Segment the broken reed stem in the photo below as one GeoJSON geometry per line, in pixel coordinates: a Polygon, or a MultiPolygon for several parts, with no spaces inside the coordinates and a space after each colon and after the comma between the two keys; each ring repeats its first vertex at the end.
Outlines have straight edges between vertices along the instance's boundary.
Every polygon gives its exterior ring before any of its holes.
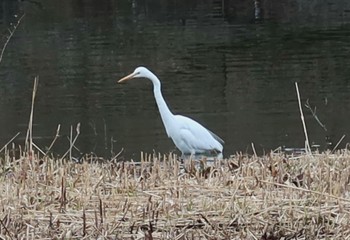
{"type": "Polygon", "coordinates": [[[83,208],[83,237],[87,236],[86,235],[86,219],[85,208],[83,208]]]}
{"type": "Polygon", "coordinates": [[[314,111],[312,108],[309,103],[309,99],[307,99],[305,106],[305,107],[309,109],[311,113],[314,118],[322,128],[326,131],[327,131],[327,129],[325,125],[326,124],[324,124],[321,122],[316,114],[316,108],[315,106],[314,111]]]}
{"type": "Polygon", "coordinates": [[[255,157],[257,158],[257,155],[254,144],[253,142],[251,143],[253,152],[255,157]]]}
{"type": "Polygon", "coordinates": [[[303,128],[305,136],[305,147],[306,153],[310,155],[312,154],[311,151],[309,143],[308,135],[305,122],[303,113],[302,108],[300,97],[298,86],[298,84],[296,81],[295,84],[298,100],[299,108],[301,116],[301,120],[303,125],[303,128]]]}
{"type": "Polygon", "coordinates": [[[111,159],[111,161],[115,161],[121,154],[124,150],[124,148],[120,148],[122,149],[111,159]]]}
{"type": "Polygon", "coordinates": [[[342,141],[345,137],[347,135],[344,134],[335,146],[332,150],[331,153],[335,153],[334,152],[342,141]]]}
{"type": "Polygon", "coordinates": [[[73,145],[72,143],[73,139],[72,141],[73,137],[73,126],[71,126],[70,131],[70,142],[69,155],[69,159],[72,160],[72,151],[73,145]]]}
{"type": "Polygon", "coordinates": [[[32,95],[32,100],[30,116],[29,121],[27,133],[25,142],[26,150],[27,152],[28,150],[29,147],[29,155],[31,156],[33,149],[33,142],[32,138],[33,122],[34,106],[35,98],[36,94],[38,85],[39,78],[38,76],[34,78],[34,83],[32,95]]]}
{"type": "Polygon", "coordinates": [[[10,139],[0,150],[1,153],[5,148],[6,148],[8,144],[12,142],[20,133],[19,131],[15,136],[10,139]]]}
{"type": "Polygon", "coordinates": [[[77,134],[76,135],[73,141],[72,140],[73,136],[71,135],[73,134],[72,131],[72,126],[71,129],[70,146],[68,150],[66,152],[61,158],[60,160],[62,160],[68,155],[66,154],[70,154],[70,160],[72,160],[72,148],[73,148],[75,143],[77,139],[80,134],[80,123],[78,123],[76,129],[77,134]]]}
{"type": "Polygon", "coordinates": [[[61,125],[59,124],[57,128],[55,137],[54,138],[49,147],[44,155],[45,156],[47,155],[53,146],[59,136],[60,129],[61,125]]]}
{"type": "Polygon", "coordinates": [[[46,153],[38,147],[33,141],[32,144],[34,147],[36,149],[42,154],[44,155],[46,153]]]}
{"type": "Polygon", "coordinates": [[[12,30],[12,32],[9,28],[10,35],[8,36],[6,41],[1,51],[0,56],[0,63],[2,62],[3,56],[6,48],[10,40],[15,32],[17,28],[21,22],[21,21],[25,15],[24,13],[19,19],[15,25],[14,26],[12,30]]]}
{"type": "Polygon", "coordinates": [[[350,203],[350,199],[339,197],[338,197],[334,195],[329,194],[321,192],[308,189],[298,187],[284,184],[273,182],[271,182],[263,180],[257,180],[260,182],[277,186],[282,187],[283,187],[296,190],[305,192],[310,193],[316,194],[318,195],[327,197],[339,200],[350,203]]]}

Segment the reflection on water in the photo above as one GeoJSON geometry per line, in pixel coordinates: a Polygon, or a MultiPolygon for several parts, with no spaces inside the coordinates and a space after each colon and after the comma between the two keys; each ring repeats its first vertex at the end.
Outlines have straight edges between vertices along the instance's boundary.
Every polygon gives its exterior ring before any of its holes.
{"type": "MultiPolygon", "coordinates": [[[[319,125],[308,109],[304,109],[310,141],[325,147],[327,137],[336,144],[343,134],[349,133],[350,80],[350,3],[339,3],[329,0],[328,4],[314,1],[306,6],[304,1],[282,5],[275,1],[264,1],[261,7],[262,21],[254,21],[254,1],[244,1],[232,3],[225,1],[188,1],[176,4],[165,1],[92,1],[88,3],[77,1],[38,1],[40,6],[27,1],[20,2],[7,0],[2,2],[1,20],[4,37],[9,23],[15,21],[13,15],[26,11],[26,16],[7,48],[0,66],[0,106],[1,146],[19,131],[23,132],[17,141],[23,141],[29,117],[31,93],[34,76],[40,77],[34,120],[35,142],[41,146],[48,146],[56,133],[57,124],[61,124],[60,138],[53,150],[58,153],[65,153],[71,126],[81,123],[81,133],[76,144],[81,152],[94,152],[108,157],[124,148],[124,156],[139,159],[139,152],[167,152],[176,150],[173,144],[166,136],[153,96],[151,84],[143,79],[132,81],[126,86],[118,86],[115,81],[133,70],[136,66],[143,65],[151,69],[162,81],[164,96],[173,112],[189,116],[215,132],[225,140],[224,154],[229,155],[238,151],[251,152],[252,141],[259,154],[281,146],[298,147],[305,145],[294,85],[297,80],[304,104],[308,98],[310,106],[317,109],[317,117],[327,126],[327,132],[319,125]]],[[[347,142],[346,137],[340,146],[347,142]]]]}

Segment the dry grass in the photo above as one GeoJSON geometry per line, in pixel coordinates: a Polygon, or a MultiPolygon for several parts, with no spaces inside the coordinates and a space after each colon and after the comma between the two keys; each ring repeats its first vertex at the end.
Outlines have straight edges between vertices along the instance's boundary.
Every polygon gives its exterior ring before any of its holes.
{"type": "Polygon", "coordinates": [[[187,162],[184,167],[171,155],[162,157],[154,156],[151,161],[134,162],[111,162],[86,156],[81,163],[35,156],[14,158],[8,149],[1,159],[0,182],[0,238],[9,239],[172,239],[344,239],[350,238],[350,200],[349,196],[350,166],[350,153],[345,150],[332,154],[327,153],[290,159],[282,154],[271,154],[264,157],[238,155],[226,160],[217,161],[209,167],[203,159],[195,168],[192,162],[187,162]]]}

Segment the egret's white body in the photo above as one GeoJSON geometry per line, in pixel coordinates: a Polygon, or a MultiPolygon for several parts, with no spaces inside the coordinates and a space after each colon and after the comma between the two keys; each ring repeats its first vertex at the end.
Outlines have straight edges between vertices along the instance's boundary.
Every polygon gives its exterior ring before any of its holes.
{"type": "Polygon", "coordinates": [[[217,153],[223,151],[223,145],[224,141],[219,137],[207,129],[197,122],[187,117],[180,115],[174,115],[169,109],[161,93],[161,84],[159,79],[150,71],[144,67],[139,67],[134,70],[135,71],[117,82],[120,83],[133,78],[146,78],[152,81],[153,85],[154,96],[165,128],[168,136],[172,139],[177,148],[184,154],[192,154],[212,152],[217,153]]]}

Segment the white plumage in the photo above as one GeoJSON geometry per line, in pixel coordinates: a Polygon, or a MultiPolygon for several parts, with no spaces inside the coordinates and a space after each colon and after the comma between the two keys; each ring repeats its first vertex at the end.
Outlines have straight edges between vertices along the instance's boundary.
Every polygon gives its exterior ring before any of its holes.
{"type": "Polygon", "coordinates": [[[146,78],[152,81],[153,85],[154,96],[167,134],[173,141],[177,148],[184,154],[210,153],[211,152],[222,153],[224,141],[214,133],[207,129],[197,122],[187,117],[180,115],[174,115],[169,109],[161,93],[161,84],[158,78],[150,71],[144,67],[139,67],[134,70],[134,72],[119,80],[118,83],[124,82],[133,78],[146,78]]]}

